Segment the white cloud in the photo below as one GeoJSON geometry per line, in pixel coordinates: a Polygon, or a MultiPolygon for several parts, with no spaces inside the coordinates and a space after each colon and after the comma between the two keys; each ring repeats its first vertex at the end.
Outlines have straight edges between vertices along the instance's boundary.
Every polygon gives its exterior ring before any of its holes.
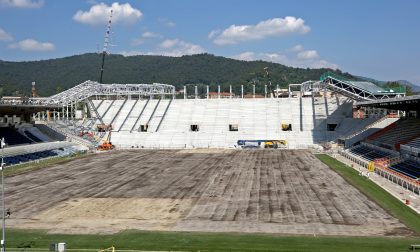
{"type": "Polygon", "coordinates": [[[305,50],[307,51],[302,51],[297,54],[297,58],[300,59],[314,59],[319,57],[318,52],[315,50],[305,50]]]}
{"type": "Polygon", "coordinates": [[[293,52],[299,52],[303,50],[304,48],[302,45],[298,44],[299,45],[295,45],[294,47],[287,49],[288,51],[293,52]]]}
{"type": "Polygon", "coordinates": [[[200,46],[192,43],[186,42],[180,39],[167,39],[160,43],[157,50],[148,52],[136,51],[137,50],[129,51],[125,51],[121,52],[124,56],[143,55],[159,55],[166,56],[179,57],[185,55],[192,55],[196,54],[205,53],[205,49],[200,46]]]}
{"type": "Polygon", "coordinates": [[[160,36],[159,34],[151,32],[144,32],[142,35],[143,38],[155,38],[160,36]]]}
{"type": "Polygon", "coordinates": [[[206,52],[201,46],[178,39],[167,39],[160,44],[160,46],[162,50],[158,51],[157,54],[166,56],[170,56],[179,57],[185,55],[189,55],[198,54],[206,52]]]}
{"type": "Polygon", "coordinates": [[[284,18],[275,18],[262,21],[255,25],[232,25],[223,31],[219,31],[215,30],[209,33],[209,37],[213,38],[213,42],[218,45],[223,45],[236,44],[242,42],[253,40],[259,40],[264,39],[269,37],[273,37],[284,36],[292,34],[304,34],[310,31],[310,27],[305,24],[304,19],[288,16],[284,18]]]}
{"type": "Polygon", "coordinates": [[[160,43],[162,44],[158,45],[162,48],[167,49],[171,48],[178,44],[181,41],[178,39],[167,39],[160,43]]]}
{"type": "Polygon", "coordinates": [[[0,29],[0,41],[12,41],[13,39],[12,35],[11,35],[1,28],[0,29]]]}
{"type": "Polygon", "coordinates": [[[113,11],[112,23],[120,23],[130,24],[135,22],[141,19],[143,15],[141,11],[132,7],[129,3],[121,4],[115,2],[110,6],[102,3],[91,6],[90,10],[86,11],[78,10],[73,17],[74,20],[83,23],[93,25],[103,25],[107,23],[111,10],[113,11]]]}
{"type": "Polygon", "coordinates": [[[0,0],[0,6],[5,7],[28,8],[41,8],[44,4],[44,0],[0,0]]]}
{"type": "Polygon", "coordinates": [[[287,64],[289,60],[285,55],[278,53],[256,53],[249,51],[233,56],[232,58],[240,60],[249,61],[263,60],[264,61],[279,63],[283,64],[287,64]]]}
{"type": "Polygon", "coordinates": [[[160,34],[151,32],[145,32],[138,38],[136,38],[132,39],[130,44],[133,46],[136,46],[144,44],[147,39],[151,39],[155,38],[162,37],[160,34]]]}
{"type": "Polygon", "coordinates": [[[9,47],[11,49],[15,49],[25,51],[51,51],[55,49],[55,48],[54,44],[47,42],[39,42],[33,39],[26,39],[16,43],[10,44],[9,47]]]}
{"type": "Polygon", "coordinates": [[[249,51],[233,56],[232,58],[240,60],[249,61],[261,60],[271,62],[278,63],[289,66],[305,68],[328,68],[337,69],[338,65],[327,61],[323,59],[319,59],[319,56],[316,50],[310,50],[304,51],[303,46],[299,45],[292,48],[279,53],[257,53],[249,51]],[[294,48],[296,50],[290,50],[294,48]],[[300,52],[297,50],[299,48],[300,52]]]}

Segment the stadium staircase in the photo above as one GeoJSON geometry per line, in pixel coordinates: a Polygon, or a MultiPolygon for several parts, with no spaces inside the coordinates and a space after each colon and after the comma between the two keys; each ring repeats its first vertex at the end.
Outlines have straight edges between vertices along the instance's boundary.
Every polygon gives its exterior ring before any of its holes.
{"type": "MultiPolygon", "coordinates": [[[[136,118],[130,130],[130,133],[134,131],[136,128],[136,126],[142,117],[145,111],[148,106],[148,105],[151,101],[150,97],[144,104],[139,104],[144,106],[138,106],[141,110],[141,112],[137,114],[139,115],[134,118],[136,118]]],[[[139,124],[138,129],[140,129],[140,125],[139,124]]]]}
{"type": "Polygon", "coordinates": [[[156,130],[160,121],[159,119],[161,119],[165,111],[166,106],[159,106],[166,102],[169,103],[169,100],[158,99],[158,100],[155,106],[146,123],[146,124],[148,127],[147,132],[156,132],[156,130]]]}
{"type": "Polygon", "coordinates": [[[173,100],[174,99],[170,99],[160,120],[158,125],[156,129],[156,132],[159,131],[161,125],[164,120],[166,115],[173,100]]]}
{"type": "Polygon", "coordinates": [[[124,99],[122,104],[119,108],[117,112],[113,117],[110,123],[108,124],[114,126],[114,123],[116,119],[120,114],[121,111],[125,105],[127,101],[127,99],[124,99]]]}
{"type": "Polygon", "coordinates": [[[120,118],[122,117],[125,119],[119,125],[117,124],[121,121],[119,120],[117,120],[114,128],[118,128],[117,132],[118,131],[122,131],[121,130],[127,121],[127,120],[130,116],[133,110],[136,106],[139,100],[135,99],[137,100],[131,100],[127,102],[127,104],[128,108],[124,108],[121,113],[120,118]],[[129,111],[128,109],[129,107],[129,111]]]}

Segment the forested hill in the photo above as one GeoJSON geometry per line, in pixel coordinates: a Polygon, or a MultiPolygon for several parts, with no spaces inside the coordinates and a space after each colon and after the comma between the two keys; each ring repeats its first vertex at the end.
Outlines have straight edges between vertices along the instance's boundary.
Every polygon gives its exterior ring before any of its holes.
{"type": "MultiPolygon", "coordinates": [[[[175,85],[179,89],[185,84],[203,84],[210,85],[214,90],[216,85],[221,85],[223,90],[228,90],[228,85],[233,85],[234,89],[238,91],[241,84],[245,85],[246,91],[250,91],[252,82],[256,84],[258,92],[263,92],[264,86],[269,82],[264,72],[264,67],[269,67],[270,77],[274,86],[278,84],[283,87],[291,83],[300,83],[307,80],[318,80],[320,75],[330,69],[307,69],[288,67],[280,64],[257,61],[250,62],[237,60],[205,54],[179,57],[151,56],[133,56],[127,57],[120,55],[108,55],[106,59],[103,83],[151,83],[155,82],[175,85]]],[[[98,80],[100,75],[101,55],[92,53],[62,58],[38,61],[24,62],[12,62],[0,61],[0,96],[13,94],[17,91],[25,95],[30,95],[31,81],[36,81],[38,92],[41,96],[48,96],[69,88],[87,80],[98,80]]]]}

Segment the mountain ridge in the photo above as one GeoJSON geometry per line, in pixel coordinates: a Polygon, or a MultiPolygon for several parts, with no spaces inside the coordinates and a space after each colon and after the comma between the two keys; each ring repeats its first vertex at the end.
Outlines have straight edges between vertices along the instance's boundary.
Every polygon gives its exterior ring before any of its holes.
{"type": "MultiPolygon", "coordinates": [[[[207,54],[201,54],[176,57],[149,55],[125,56],[117,54],[111,54],[106,57],[104,72],[104,83],[164,83],[173,85],[178,89],[187,84],[200,84],[209,85],[212,92],[217,89],[217,85],[221,85],[222,91],[227,91],[230,84],[237,93],[243,84],[245,92],[251,92],[252,84],[256,84],[256,93],[264,93],[264,85],[266,85],[271,81],[274,87],[278,85],[284,87],[291,83],[301,83],[308,80],[317,80],[324,72],[331,71],[349,78],[358,78],[348,73],[344,73],[339,70],[334,70],[326,68],[315,69],[291,67],[276,63],[261,61],[244,61],[207,54]],[[267,77],[264,70],[265,66],[269,68],[270,75],[267,77]]],[[[0,96],[19,93],[23,95],[30,95],[32,80],[37,83],[38,94],[42,96],[48,96],[72,87],[87,80],[98,80],[100,75],[101,55],[96,53],[86,53],[61,58],[32,61],[13,62],[0,60],[0,96]]]]}

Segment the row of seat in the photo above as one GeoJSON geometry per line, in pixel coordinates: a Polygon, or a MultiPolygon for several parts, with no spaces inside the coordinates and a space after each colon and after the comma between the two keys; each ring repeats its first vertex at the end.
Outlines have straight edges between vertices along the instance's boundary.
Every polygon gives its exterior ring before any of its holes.
{"type": "Polygon", "coordinates": [[[52,150],[46,150],[48,151],[43,151],[27,154],[19,155],[11,157],[8,157],[4,158],[4,162],[6,163],[6,166],[14,165],[18,164],[32,161],[44,158],[56,156],[59,154],[56,151],[52,150]]]}
{"type": "Polygon", "coordinates": [[[376,142],[380,144],[384,144],[394,146],[398,149],[398,144],[402,142],[407,141],[415,137],[420,135],[420,119],[401,119],[396,122],[394,127],[386,129],[386,133],[379,136],[374,139],[370,138],[376,142]]]}
{"type": "Polygon", "coordinates": [[[26,136],[33,140],[34,142],[38,143],[43,142],[43,141],[29,131],[27,129],[25,132],[26,136]]]}
{"type": "Polygon", "coordinates": [[[420,163],[418,163],[412,160],[406,160],[399,162],[390,166],[390,168],[405,175],[410,177],[414,179],[419,179],[420,177],[420,163]]]}
{"type": "Polygon", "coordinates": [[[410,147],[419,148],[420,148],[420,138],[417,138],[405,144],[406,145],[410,147]]]}
{"type": "Polygon", "coordinates": [[[0,127],[0,138],[3,138],[4,136],[5,141],[9,146],[16,145],[25,144],[29,144],[33,142],[28,138],[22,135],[16,130],[12,128],[8,127],[0,127]]]}
{"type": "Polygon", "coordinates": [[[369,161],[373,161],[375,159],[382,158],[390,156],[390,154],[376,149],[370,148],[364,145],[359,145],[350,149],[349,148],[350,153],[365,159],[369,161]]]}

